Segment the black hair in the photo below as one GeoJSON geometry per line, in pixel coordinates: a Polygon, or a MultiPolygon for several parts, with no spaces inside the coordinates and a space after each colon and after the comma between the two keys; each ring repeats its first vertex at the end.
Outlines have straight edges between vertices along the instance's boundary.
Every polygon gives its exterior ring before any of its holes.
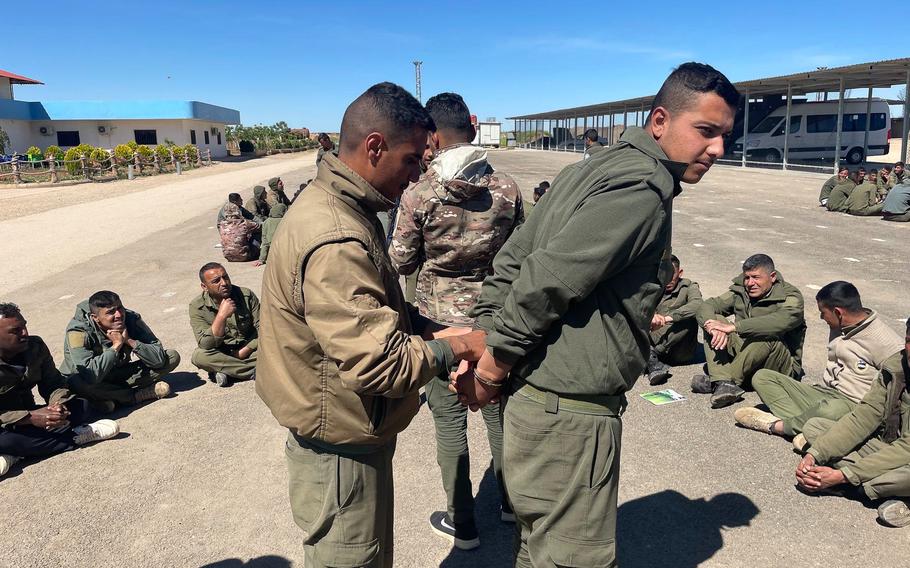
{"type": "Polygon", "coordinates": [[[204,277],[204,273],[210,270],[219,268],[224,269],[223,265],[217,262],[210,262],[205,264],[200,268],[199,272],[199,276],[200,282],[205,282],[204,277]]]}
{"type": "Polygon", "coordinates": [[[359,144],[372,132],[381,132],[390,144],[394,144],[414,134],[414,130],[435,131],[435,126],[432,119],[423,106],[404,88],[389,82],[383,82],[370,87],[347,107],[342,120],[340,139],[341,151],[354,152],[359,144]]]}
{"type": "Polygon", "coordinates": [[[330,142],[330,138],[327,133],[323,132],[318,134],[317,139],[319,141],[325,140],[329,140],[330,142]]]}
{"type": "Polygon", "coordinates": [[[845,165],[841,165],[838,169],[838,173],[842,171],[848,171],[849,173],[849,167],[845,165]]]}
{"type": "Polygon", "coordinates": [[[534,193],[541,195],[545,194],[550,187],[550,183],[547,181],[542,181],[538,186],[534,188],[534,193]]]}
{"type": "Polygon", "coordinates": [[[679,259],[676,255],[671,255],[671,263],[678,269],[680,268],[681,264],[681,263],[679,259]]]}
{"type": "Polygon", "coordinates": [[[721,97],[731,109],[736,109],[740,102],[740,94],[734,85],[729,81],[725,75],[709,65],[695,62],[688,62],[677,67],[666,79],[654,99],[651,108],[663,107],[672,112],[688,109],[695,100],[695,95],[714,93],[721,97]]]}
{"type": "Polygon", "coordinates": [[[20,308],[16,304],[9,302],[0,303],[0,318],[16,318],[21,320],[24,319],[21,312],[20,308]]]}
{"type": "Polygon", "coordinates": [[[443,130],[455,133],[469,141],[474,138],[474,130],[469,109],[461,96],[455,93],[445,92],[431,97],[425,105],[426,109],[433,121],[437,130],[443,130]]]}
{"type": "Polygon", "coordinates": [[[239,201],[242,202],[242,198],[240,194],[233,192],[235,193],[230,193],[228,197],[228,201],[234,203],[239,201]]]}
{"type": "Polygon", "coordinates": [[[887,164],[882,166],[882,169],[889,172],[892,171],[893,167],[890,165],[887,164]]]}
{"type": "Polygon", "coordinates": [[[759,253],[749,256],[743,263],[742,268],[743,272],[750,271],[759,268],[764,268],[770,273],[776,270],[772,258],[768,255],[759,253]]]}
{"type": "Polygon", "coordinates": [[[598,134],[596,129],[590,128],[585,131],[583,137],[593,142],[598,142],[598,134]]]}
{"type": "Polygon", "coordinates": [[[93,293],[90,297],[88,301],[91,312],[96,313],[102,309],[104,309],[116,306],[122,306],[122,302],[118,294],[111,291],[104,290],[93,293]]]}
{"type": "Polygon", "coordinates": [[[899,162],[895,162],[894,167],[899,166],[904,167],[905,165],[903,161],[897,161],[899,162]]]}
{"type": "Polygon", "coordinates": [[[860,295],[856,287],[851,283],[844,281],[835,281],[826,285],[819,290],[816,295],[816,301],[828,308],[840,307],[852,313],[860,312],[863,308],[860,295]]]}

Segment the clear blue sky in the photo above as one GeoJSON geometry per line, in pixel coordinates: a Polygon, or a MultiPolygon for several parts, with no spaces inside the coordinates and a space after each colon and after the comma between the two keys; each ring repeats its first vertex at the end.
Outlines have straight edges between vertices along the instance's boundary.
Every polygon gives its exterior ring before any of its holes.
{"type": "Polygon", "coordinates": [[[18,86],[15,97],[22,100],[194,99],[238,109],[245,124],[287,122],[293,127],[337,131],[345,106],[371,84],[388,79],[414,90],[413,59],[423,60],[423,99],[444,90],[461,93],[480,120],[653,94],[672,67],[689,60],[710,63],[737,81],[855,63],[910,56],[895,34],[907,16],[895,3],[858,11],[856,2],[836,1],[694,3],[688,2],[489,2],[303,1],[215,2],[164,0],[149,3],[87,0],[79,3],[52,1],[18,12],[17,25],[5,25],[1,68],[44,81],[46,86],[18,86]]]}

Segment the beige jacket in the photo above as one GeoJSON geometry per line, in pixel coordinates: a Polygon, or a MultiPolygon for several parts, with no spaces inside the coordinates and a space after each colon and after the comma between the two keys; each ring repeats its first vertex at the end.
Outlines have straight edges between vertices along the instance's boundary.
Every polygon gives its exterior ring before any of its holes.
{"type": "Polygon", "coordinates": [[[451,350],[442,342],[427,342],[410,334],[411,326],[396,272],[385,249],[385,237],[375,213],[390,209],[392,204],[332,153],[325,153],[316,177],[281,223],[272,243],[262,285],[260,335],[256,390],[280,424],[306,439],[330,444],[381,445],[391,440],[409,424],[418,409],[418,390],[451,361],[451,350]]]}
{"type": "Polygon", "coordinates": [[[835,389],[857,403],[868,393],[885,360],[904,349],[904,339],[879,319],[875,311],[869,310],[870,314],[864,321],[850,329],[845,333],[833,332],[828,344],[827,361],[823,379],[826,385],[835,389]]]}

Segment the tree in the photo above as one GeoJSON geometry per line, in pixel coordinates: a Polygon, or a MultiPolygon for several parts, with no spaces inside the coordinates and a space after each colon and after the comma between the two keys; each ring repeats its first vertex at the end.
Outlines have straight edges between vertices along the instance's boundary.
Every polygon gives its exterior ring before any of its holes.
{"type": "Polygon", "coordinates": [[[7,149],[10,144],[10,140],[8,134],[4,131],[2,127],[0,127],[0,154],[5,154],[7,149]]]}

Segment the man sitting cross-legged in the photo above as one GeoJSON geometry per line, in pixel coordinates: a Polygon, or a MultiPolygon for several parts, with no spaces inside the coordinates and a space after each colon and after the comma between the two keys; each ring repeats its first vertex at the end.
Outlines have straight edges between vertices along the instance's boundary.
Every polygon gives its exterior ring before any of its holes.
{"type": "Polygon", "coordinates": [[[77,306],[75,313],[66,330],[64,345],[64,358],[59,371],[69,376],[69,383],[72,390],[105,411],[112,411],[115,405],[131,405],[168,396],[171,391],[170,386],[162,379],[179,365],[180,357],[176,350],[166,350],[138,313],[124,308],[119,295],[110,291],[98,291],[77,306]]]}
{"type": "Polygon", "coordinates": [[[696,312],[703,300],[697,283],[682,277],[683,273],[679,260],[674,254],[671,258],[674,271],[672,278],[665,288],[663,296],[652,319],[650,335],[651,351],[646,371],[650,385],[656,385],[665,382],[671,375],[671,365],[685,365],[693,359],[698,342],[698,324],[696,320],[696,312]]]}
{"type": "Polygon", "coordinates": [[[111,438],[119,433],[119,426],[114,420],[102,420],[89,424],[84,424],[89,415],[86,401],[75,396],[66,386],[66,380],[55,367],[48,347],[40,337],[29,335],[26,321],[18,307],[11,303],[0,303],[0,476],[5,475],[13,464],[23,457],[43,457],[70,450],[82,445],[111,438]],[[47,405],[41,406],[36,403],[32,391],[35,386],[47,405]]]}
{"type": "Polygon", "coordinates": [[[899,358],[903,343],[900,336],[885,324],[874,311],[863,307],[858,290],[849,282],[837,281],[824,286],[816,295],[820,316],[830,327],[830,337],[827,350],[827,361],[822,385],[811,385],[798,382],[791,377],[768,369],[759,370],[752,379],[753,388],[772,413],[754,408],[740,408],[733,414],[739,424],[752,429],[781,436],[793,436],[801,432],[807,420],[817,416],[835,420],[851,411],[869,391],[874,380],[887,361],[899,358]]]}
{"type": "Polygon", "coordinates": [[[257,358],[259,319],[259,300],[251,290],[233,285],[224,267],[217,263],[212,262],[203,266],[199,271],[202,293],[189,304],[190,321],[198,346],[192,356],[192,363],[197,367],[208,372],[209,378],[222,387],[228,386],[233,379],[254,379],[257,358]]]}
{"type": "Polygon", "coordinates": [[[891,359],[884,367],[859,405],[836,422],[822,417],[813,418],[806,423],[803,435],[794,439],[794,446],[808,451],[797,467],[796,476],[799,487],[810,492],[858,492],[874,502],[884,500],[878,507],[878,520],[887,526],[900,527],[910,525],[910,508],[906,505],[910,494],[910,393],[907,388],[908,362],[910,355],[910,319],[908,321],[904,345],[899,360],[891,359]]]}
{"type": "Polygon", "coordinates": [[[729,291],[717,297],[705,300],[696,315],[700,326],[705,330],[705,346],[708,374],[693,376],[692,392],[710,394],[712,408],[726,407],[740,400],[753,375],[761,368],[771,369],[795,378],[801,376],[801,352],[806,329],[803,297],[798,288],[786,282],[776,270],[772,258],[763,254],[755,254],[746,259],[742,266],[743,272],[734,279],[729,291]],[[735,325],[725,318],[735,314],[735,325]]]}

